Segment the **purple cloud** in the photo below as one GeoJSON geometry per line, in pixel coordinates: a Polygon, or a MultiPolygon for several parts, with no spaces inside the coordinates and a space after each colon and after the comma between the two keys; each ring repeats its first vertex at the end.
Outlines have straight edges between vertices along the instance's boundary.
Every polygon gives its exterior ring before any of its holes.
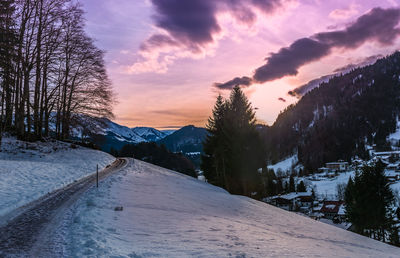
{"type": "Polygon", "coordinates": [[[213,0],[192,0],[188,1],[176,0],[152,0],[152,3],[155,8],[156,13],[153,17],[156,26],[166,31],[169,35],[156,34],[150,37],[149,39],[142,43],[141,50],[150,51],[153,47],[166,46],[175,46],[179,45],[187,47],[192,53],[199,53],[206,44],[214,42],[214,36],[222,30],[218,22],[216,16],[219,11],[229,11],[238,21],[249,24],[255,23],[256,15],[254,9],[260,10],[264,13],[270,13],[281,5],[281,0],[221,0],[217,1],[213,0]]]}
{"type": "MultiPolygon", "coordinates": [[[[353,24],[349,25],[346,29],[327,32],[323,32],[315,34],[308,38],[304,38],[297,40],[288,47],[282,48],[276,53],[272,53],[265,59],[267,63],[256,69],[253,76],[253,82],[261,83],[281,78],[285,76],[296,75],[300,67],[311,62],[316,61],[330,54],[333,48],[354,49],[360,46],[367,41],[374,41],[384,45],[388,45],[393,44],[395,40],[400,34],[400,29],[396,27],[400,19],[400,9],[394,8],[387,9],[375,8],[368,13],[358,18],[353,24]]],[[[225,84],[226,83],[215,84],[216,86],[225,84]]]]}
{"type": "Polygon", "coordinates": [[[214,87],[221,89],[231,89],[236,86],[250,86],[252,83],[252,78],[244,76],[245,77],[237,77],[227,82],[223,83],[216,83],[215,82],[214,87]]]}

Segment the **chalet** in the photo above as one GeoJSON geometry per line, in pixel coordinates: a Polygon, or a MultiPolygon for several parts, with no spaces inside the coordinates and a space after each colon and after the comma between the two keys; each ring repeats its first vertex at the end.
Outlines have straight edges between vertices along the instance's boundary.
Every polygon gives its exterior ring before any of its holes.
{"type": "Polygon", "coordinates": [[[335,217],[337,217],[339,212],[340,208],[344,203],[343,201],[325,201],[324,200],[323,205],[320,210],[320,212],[324,214],[324,217],[328,219],[332,219],[335,217]]]}
{"type": "Polygon", "coordinates": [[[348,162],[340,161],[336,162],[332,162],[326,163],[326,168],[330,169],[332,171],[345,171],[347,170],[349,165],[348,162]]]}
{"type": "Polygon", "coordinates": [[[372,155],[379,158],[383,158],[384,159],[389,157],[396,158],[400,158],[400,151],[386,151],[382,152],[375,152],[371,153],[374,154],[372,155]]]}
{"type": "Polygon", "coordinates": [[[390,182],[395,182],[399,180],[400,178],[400,174],[397,172],[390,170],[385,170],[385,175],[386,179],[390,182]]]}
{"type": "Polygon", "coordinates": [[[301,207],[312,207],[313,200],[312,195],[312,193],[308,192],[301,192],[297,193],[293,192],[284,195],[280,195],[271,197],[266,200],[268,202],[273,205],[289,211],[293,211],[296,210],[301,207]]]}

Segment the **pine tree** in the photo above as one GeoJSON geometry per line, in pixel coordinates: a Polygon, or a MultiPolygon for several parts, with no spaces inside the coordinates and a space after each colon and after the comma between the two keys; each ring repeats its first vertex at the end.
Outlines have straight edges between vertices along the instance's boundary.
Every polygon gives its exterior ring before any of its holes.
{"type": "Polygon", "coordinates": [[[294,178],[293,176],[290,176],[289,183],[289,187],[288,191],[290,192],[294,192],[296,191],[295,187],[294,178]]]}
{"type": "Polygon", "coordinates": [[[300,181],[300,182],[297,187],[297,192],[306,192],[307,191],[303,181],[300,181]]]}
{"type": "Polygon", "coordinates": [[[209,135],[203,145],[204,153],[201,166],[207,179],[212,183],[223,187],[232,193],[237,194],[249,195],[253,192],[261,190],[261,184],[260,175],[256,170],[265,166],[265,149],[256,128],[256,123],[255,114],[247,98],[239,87],[235,87],[231,92],[229,100],[225,101],[219,96],[214,107],[212,117],[209,118],[207,128],[209,135]]]}
{"type": "Polygon", "coordinates": [[[203,172],[209,183],[229,189],[229,185],[227,185],[226,174],[227,173],[225,160],[226,160],[225,138],[223,133],[224,119],[224,115],[226,111],[226,104],[221,95],[220,94],[217,98],[215,105],[212,112],[212,116],[208,120],[207,128],[208,134],[203,145],[203,149],[204,153],[201,158],[201,168],[203,172]]]}
{"type": "Polygon", "coordinates": [[[350,178],[347,185],[345,193],[345,199],[347,218],[353,225],[357,233],[364,234],[382,241],[387,239],[386,234],[394,229],[392,205],[394,204],[394,197],[384,173],[384,164],[379,161],[373,166],[367,166],[363,167],[361,173],[356,173],[354,180],[350,178]]]}

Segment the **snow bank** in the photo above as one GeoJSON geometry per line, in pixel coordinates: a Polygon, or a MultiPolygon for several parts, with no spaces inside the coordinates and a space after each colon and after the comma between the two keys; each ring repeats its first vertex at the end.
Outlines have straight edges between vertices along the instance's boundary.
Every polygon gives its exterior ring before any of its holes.
{"type": "Polygon", "coordinates": [[[189,177],[139,161],[103,181],[100,188],[87,191],[70,211],[73,215],[63,229],[65,247],[63,256],[80,257],[84,256],[97,257],[155,257],[272,257],[398,257],[400,249],[290,212],[244,197],[231,195],[221,189],[189,177]],[[116,206],[123,206],[123,211],[114,211],[116,206]]]}
{"type": "Polygon", "coordinates": [[[269,165],[268,168],[271,169],[273,169],[276,173],[278,170],[285,171],[289,171],[294,164],[295,166],[298,161],[297,155],[293,155],[293,156],[287,158],[273,165],[269,165]]]}
{"type": "Polygon", "coordinates": [[[72,149],[69,144],[59,142],[41,143],[28,143],[17,140],[13,138],[3,138],[0,155],[0,218],[9,212],[30,202],[39,198],[47,193],[62,187],[72,182],[88,175],[96,171],[96,164],[99,164],[100,169],[113,162],[115,158],[106,153],[77,146],[76,149],[72,149]]]}

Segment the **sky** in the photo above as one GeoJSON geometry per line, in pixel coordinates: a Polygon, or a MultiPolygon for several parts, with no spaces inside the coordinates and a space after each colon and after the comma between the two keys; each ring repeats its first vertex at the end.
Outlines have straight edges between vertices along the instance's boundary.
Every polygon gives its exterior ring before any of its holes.
{"type": "Polygon", "coordinates": [[[105,56],[108,73],[113,84],[118,102],[114,108],[116,122],[130,127],[147,126],[163,129],[173,129],[188,125],[205,126],[218,94],[228,97],[231,88],[239,83],[255,108],[258,122],[271,125],[279,113],[289,105],[298,102],[298,97],[287,93],[312,80],[332,73],[345,67],[369,63],[380,57],[390,54],[400,47],[400,0],[186,0],[81,0],[86,14],[86,30],[96,41],[97,46],[107,52],[105,56]]]}

